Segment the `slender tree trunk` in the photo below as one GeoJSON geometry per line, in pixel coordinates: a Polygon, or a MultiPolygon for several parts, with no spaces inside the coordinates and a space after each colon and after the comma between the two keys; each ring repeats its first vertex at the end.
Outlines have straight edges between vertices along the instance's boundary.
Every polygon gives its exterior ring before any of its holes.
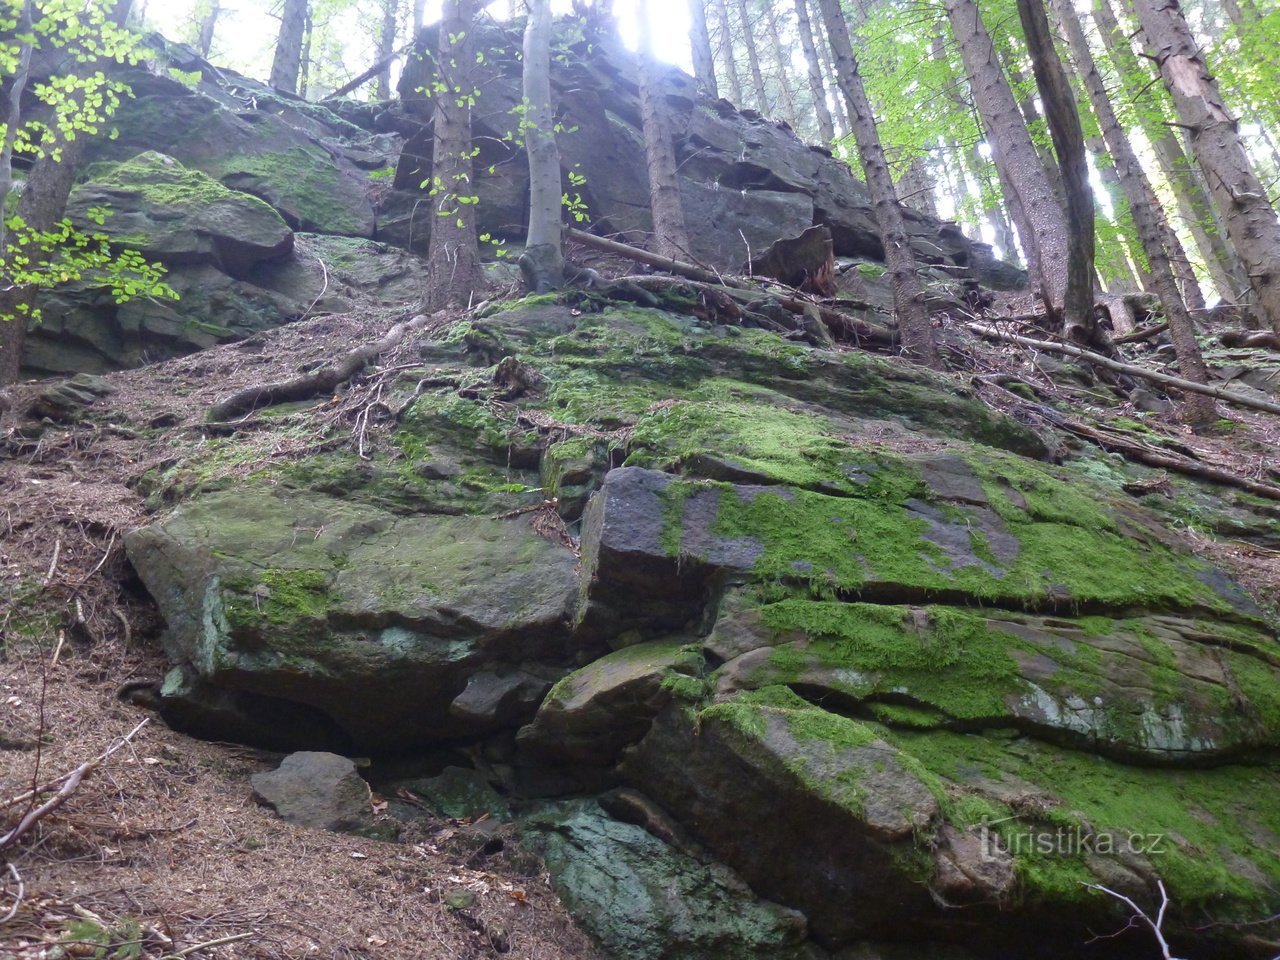
{"type": "MultiPolygon", "coordinates": [[[[694,69],[698,85],[706,95],[714,99],[720,96],[714,65],[706,12],[705,0],[687,0],[692,26],[691,38],[694,69]]],[[[640,16],[647,16],[647,12],[642,9],[640,16]]]]}
{"type": "Polygon", "coordinates": [[[1033,284],[1040,293],[1049,312],[1057,316],[1065,309],[1069,252],[1067,220],[1037,154],[974,0],[946,0],[947,12],[964,61],[974,99],[989,136],[1004,195],[1015,220],[1033,284]]]}
{"type": "Polygon", "coordinates": [[[896,318],[906,352],[921,363],[936,368],[941,364],[914,255],[874,119],[853,52],[847,24],[838,0],[818,0],[837,70],[837,78],[845,99],[885,250],[885,258],[892,285],[896,318]]]}
{"type": "Polygon", "coordinates": [[[1280,221],[1254,171],[1238,132],[1237,122],[1225,106],[1176,0],[1133,0],[1144,33],[1152,48],[1167,88],[1171,93],[1180,121],[1190,130],[1192,149],[1209,182],[1210,194],[1222,218],[1235,251],[1245,265],[1257,307],[1262,319],[1280,334],[1280,221]]]}
{"type": "MultiPolygon", "coordinates": [[[[1177,202],[1179,213],[1191,234],[1211,279],[1225,301],[1234,303],[1248,285],[1242,266],[1227,243],[1222,225],[1215,212],[1202,177],[1186,156],[1181,144],[1171,128],[1154,120],[1151,111],[1139,108],[1135,112],[1135,119],[1153,148],[1163,173],[1177,202]]],[[[1093,0],[1093,16],[1106,49],[1128,97],[1136,103],[1144,94],[1149,84],[1150,72],[1140,64],[1108,0],[1093,0]]]]}
{"type": "Polygon", "coordinates": [[[424,25],[426,0],[413,0],[412,21],[412,39],[416,41],[422,30],[424,25]]]}
{"type": "Polygon", "coordinates": [[[674,259],[688,259],[690,247],[679,185],[674,148],[660,68],[654,60],[652,39],[647,17],[642,14],[639,57],[640,103],[645,144],[654,235],[653,252],[674,259]]]}
{"type": "Polygon", "coordinates": [[[796,12],[798,31],[808,70],[808,81],[814,105],[820,137],[824,145],[830,146],[835,138],[835,130],[832,116],[828,105],[821,63],[815,41],[811,22],[809,17],[807,0],[793,0],[793,5],[796,12]]]}
{"type": "Polygon", "coordinates": [[[1020,263],[1018,246],[1009,216],[1001,199],[998,177],[992,174],[993,163],[981,155],[976,142],[966,150],[966,162],[981,191],[981,201],[979,205],[982,215],[992,229],[996,245],[1000,248],[1003,260],[1015,265],[1020,263]]]}
{"type": "MultiPolygon", "coordinates": [[[[7,241],[7,203],[13,187],[13,154],[18,132],[22,127],[22,98],[29,80],[33,46],[29,40],[20,45],[17,68],[10,82],[6,112],[3,118],[4,126],[4,136],[0,151],[0,256],[5,252],[7,241]]],[[[33,0],[24,0],[17,24],[17,37],[28,37],[32,34],[33,11],[33,0]]],[[[0,384],[7,382],[0,379],[0,384]]]]}
{"type": "Polygon", "coordinates": [[[927,158],[923,156],[916,156],[911,161],[899,180],[902,202],[906,205],[936,218],[938,214],[932,179],[927,166],[927,158]]]}
{"type": "Polygon", "coordinates": [[[527,110],[524,119],[524,136],[530,175],[530,202],[529,225],[525,252],[521,259],[521,266],[529,292],[543,292],[563,285],[564,262],[561,232],[561,205],[562,187],[560,159],[554,131],[554,118],[550,79],[552,19],[549,0],[529,0],[529,13],[525,30],[523,52],[523,89],[527,110]]]}
{"type": "Polygon", "coordinates": [[[380,100],[390,100],[394,95],[391,84],[391,59],[395,51],[395,42],[399,24],[400,0],[383,0],[383,13],[377,51],[377,60],[386,63],[377,76],[375,96],[380,100]]]}
{"type": "Polygon", "coordinates": [[[298,93],[300,70],[303,58],[302,51],[309,11],[309,0],[284,0],[281,22],[270,75],[271,87],[290,93],[298,93]]]}
{"type": "Polygon", "coordinates": [[[435,95],[433,168],[430,194],[434,211],[428,249],[428,278],[424,300],[427,311],[468,304],[483,278],[479,257],[474,198],[472,152],[471,107],[475,94],[473,74],[475,60],[473,30],[478,0],[444,0],[437,51],[438,82],[444,88],[435,95]]]}
{"type": "Polygon", "coordinates": [[[210,58],[217,21],[222,13],[221,0],[211,0],[209,8],[200,21],[197,38],[197,48],[201,56],[206,60],[210,58]]]}
{"type": "Polygon", "coordinates": [[[1066,208],[1069,239],[1068,279],[1062,321],[1064,336],[1083,344],[1094,343],[1097,331],[1094,315],[1095,231],[1095,202],[1089,176],[1086,147],[1078,108],[1067,76],[1058,55],[1042,0],[1018,0],[1017,6],[1031,57],[1034,73],[1050,131],[1066,196],[1066,208]]]}
{"type": "MultiPolygon", "coordinates": [[[[1163,305],[1183,378],[1202,384],[1208,384],[1207,370],[1196,339],[1194,324],[1179,290],[1173,266],[1160,226],[1165,216],[1158,199],[1113,108],[1105,83],[1097,68],[1072,0],[1055,0],[1059,19],[1108,148],[1114,160],[1116,173],[1125,194],[1150,268],[1152,284],[1163,305]]],[[[1199,394],[1189,394],[1183,416],[1192,424],[1203,425],[1218,418],[1213,398],[1199,394]]]]}
{"type": "Polygon", "coordinates": [[[756,108],[761,114],[769,115],[771,111],[752,28],[752,21],[747,6],[746,0],[737,0],[737,10],[742,31],[742,41],[747,54],[749,69],[756,101],[756,108]]]}
{"type": "Polygon", "coordinates": [[[765,7],[767,14],[771,48],[777,69],[777,79],[780,97],[781,118],[795,129],[799,128],[800,117],[797,111],[795,93],[791,80],[791,68],[790,58],[781,41],[781,28],[773,2],[766,2],[765,7]]]}
{"type": "Polygon", "coordinates": [[[734,105],[740,108],[745,106],[741,81],[734,54],[733,35],[726,0],[712,0],[720,35],[720,51],[723,70],[730,86],[730,93],[734,105]]]}
{"type": "MultiPolygon", "coordinates": [[[[1038,156],[1060,205],[1065,206],[1066,199],[1063,179],[1051,143],[1045,143],[1043,137],[1047,127],[1047,122],[1038,109],[1034,93],[1029,92],[1017,98],[1018,107],[1038,156]]],[[[1001,58],[1012,89],[1017,90],[1026,88],[1028,84],[1025,74],[1015,62],[1011,51],[1003,51],[1001,58]]],[[[1030,84],[1031,90],[1035,89],[1034,84],[1030,84]]]]}

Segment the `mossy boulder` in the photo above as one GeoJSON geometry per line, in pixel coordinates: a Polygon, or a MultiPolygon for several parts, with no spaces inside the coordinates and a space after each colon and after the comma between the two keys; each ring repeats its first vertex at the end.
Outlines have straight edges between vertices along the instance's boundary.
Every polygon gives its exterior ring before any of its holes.
{"type": "Polygon", "coordinates": [[[293,231],[270,206],[253,196],[229,189],[200,171],[188,169],[173,158],[156,152],[146,152],[103,172],[75,189],[68,204],[68,214],[85,229],[94,227],[86,215],[95,208],[109,212],[101,229],[117,245],[136,249],[167,264],[209,263],[234,276],[241,276],[257,263],[283,256],[293,248],[293,231]]]}
{"type": "MultiPolygon", "coordinates": [[[[162,522],[129,535],[129,558],[159,605],[169,627],[164,640],[171,658],[207,683],[257,697],[302,703],[327,718],[360,750],[398,749],[486,731],[499,722],[516,722],[501,713],[505,701],[497,696],[491,714],[476,710],[468,687],[483,673],[522,677],[522,664],[543,665],[532,696],[513,700],[528,713],[557,674],[554,666],[571,662],[571,614],[578,587],[573,553],[534,534],[526,518],[507,521],[438,517],[404,518],[323,496],[298,497],[264,488],[203,497],[162,522]]],[[[292,731],[305,742],[307,730],[292,731]]]]}

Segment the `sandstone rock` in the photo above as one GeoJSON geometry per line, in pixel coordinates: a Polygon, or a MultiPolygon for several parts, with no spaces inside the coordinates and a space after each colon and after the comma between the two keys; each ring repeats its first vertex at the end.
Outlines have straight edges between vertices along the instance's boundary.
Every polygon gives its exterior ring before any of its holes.
{"type": "Polygon", "coordinates": [[[335,754],[318,752],[297,752],[286,757],[276,771],[252,775],[251,780],[256,798],[272,806],[287,822],[307,827],[343,832],[355,832],[372,827],[369,787],[356,771],[355,764],[350,760],[335,754]]]}
{"type": "Polygon", "coordinates": [[[805,921],[798,913],[761,900],[724,867],[709,866],[673,850],[639,827],[611,819],[594,803],[575,802],[555,806],[527,821],[543,850],[553,883],[564,902],[608,955],[647,960],[799,960],[805,935],[805,921]]]}

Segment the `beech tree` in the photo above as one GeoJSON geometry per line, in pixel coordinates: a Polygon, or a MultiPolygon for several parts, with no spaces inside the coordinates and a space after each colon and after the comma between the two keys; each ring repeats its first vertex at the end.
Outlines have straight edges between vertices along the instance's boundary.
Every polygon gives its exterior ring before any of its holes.
{"type": "Polygon", "coordinates": [[[906,352],[921,363],[935,367],[940,366],[940,359],[933,334],[916,261],[873,116],[858,69],[845,19],[838,0],[818,0],[836,65],[838,83],[844,95],[853,132],[871,196],[885,252],[885,260],[892,285],[895,314],[906,352]]]}
{"type": "Polygon", "coordinates": [[[473,186],[473,150],[470,115],[477,96],[473,76],[476,55],[473,34],[474,21],[478,8],[477,0],[444,0],[436,58],[436,72],[430,92],[434,98],[434,139],[432,172],[428,192],[434,213],[428,247],[427,286],[423,302],[427,311],[468,304],[483,278],[478,249],[475,196],[473,186]]]}
{"type": "Polygon", "coordinates": [[[309,0],[283,0],[281,22],[270,74],[270,83],[273,88],[289,93],[298,93],[303,66],[303,49],[309,15],[309,0]]]}
{"type": "Polygon", "coordinates": [[[1257,308],[1263,320],[1280,334],[1280,219],[1253,167],[1239,135],[1236,118],[1228,111],[1176,0],[1133,0],[1133,5],[1181,121],[1189,133],[1193,151],[1208,180],[1210,193],[1236,252],[1245,265],[1257,308]]]}
{"type": "Polygon", "coordinates": [[[560,157],[555,137],[550,78],[552,19],[549,0],[529,0],[523,47],[523,76],[524,114],[522,123],[530,176],[530,209],[526,249],[519,262],[529,292],[543,292],[560,286],[563,282],[564,262],[561,232],[561,180],[560,157]]]}
{"type": "MultiPolygon", "coordinates": [[[[0,7],[0,70],[11,76],[0,148],[0,223],[0,388],[17,380],[28,324],[38,317],[36,302],[39,291],[81,279],[111,289],[118,302],[146,295],[176,297],[162,281],[163,269],[131,251],[113,250],[106,235],[81,232],[65,218],[66,205],[81,161],[92,138],[105,134],[110,120],[129,88],[111,76],[113,63],[136,62],[138,39],[123,27],[131,6],[128,0],[95,0],[77,5],[41,4],[36,0],[18,0],[0,7]],[[15,209],[9,205],[14,186],[13,155],[23,154],[32,162],[15,209]],[[67,69],[53,77],[33,77],[32,62],[36,49],[67,69]],[[27,93],[34,102],[29,115],[22,115],[27,93]]],[[[105,210],[92,214],[100,224],[110,212],[105,210]]]]}

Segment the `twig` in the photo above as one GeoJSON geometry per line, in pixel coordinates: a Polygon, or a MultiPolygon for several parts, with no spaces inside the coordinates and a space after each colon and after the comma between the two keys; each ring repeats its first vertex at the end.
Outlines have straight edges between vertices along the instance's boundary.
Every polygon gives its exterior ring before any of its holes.
{"type": "Polygon", "coordinates": [[[62,546],[61,538],[57,538],[51,561],[47,572],[42,584],[42,589],[48,588],[53,579],[62,546]]]}
{"type": "Polygon", "coordinates": [[[23,880],[16,866],[11,862],[7,863],[8,871],[17,885],[17,890],[12,907],[6,913],[3,917],[0,917],[0,925],[7,923],[15,917],[24,899],[25,889],[23,880]]]}
{"type": "MultiPolygon", "coordinates": [[[[12,845],[42,819],[62,805],[75,791],[84,778],[91,773],[121,748],[130,743],[133,737],[151,721],[149,717],[139,722],[130,732],[97,757],[82,764],[60,779],[63,783],[54,796],[40,805],[29,810],[12,830],[0,836],[0,851],[12,845]]],[[[27,798],[32,799],[44,790],[37,788],[27,798]]]]}
{"type": "Polygon", "coordinates": [[[215,939],[192,945],[160,957],[159,960],[180,960],[198,951],[243,940],[255,935],[255,932],[245,932],[215,939]]]}
{"type": "Polygon", "coordinates": [[[1179,960],[1171,955],[1171,950],[1163,932],[1163,924],[1170,901],[1162,880],[1156,880],[1161,896],[1160,907],[1154,920],[1130,898],[1100,884],[1084,883],[1083,886],[1102,892],[1126,904],[1134,911],[1135,919],[1140,920],[1147,925],[1157,939],[1163,960],[1179,960]]]}

